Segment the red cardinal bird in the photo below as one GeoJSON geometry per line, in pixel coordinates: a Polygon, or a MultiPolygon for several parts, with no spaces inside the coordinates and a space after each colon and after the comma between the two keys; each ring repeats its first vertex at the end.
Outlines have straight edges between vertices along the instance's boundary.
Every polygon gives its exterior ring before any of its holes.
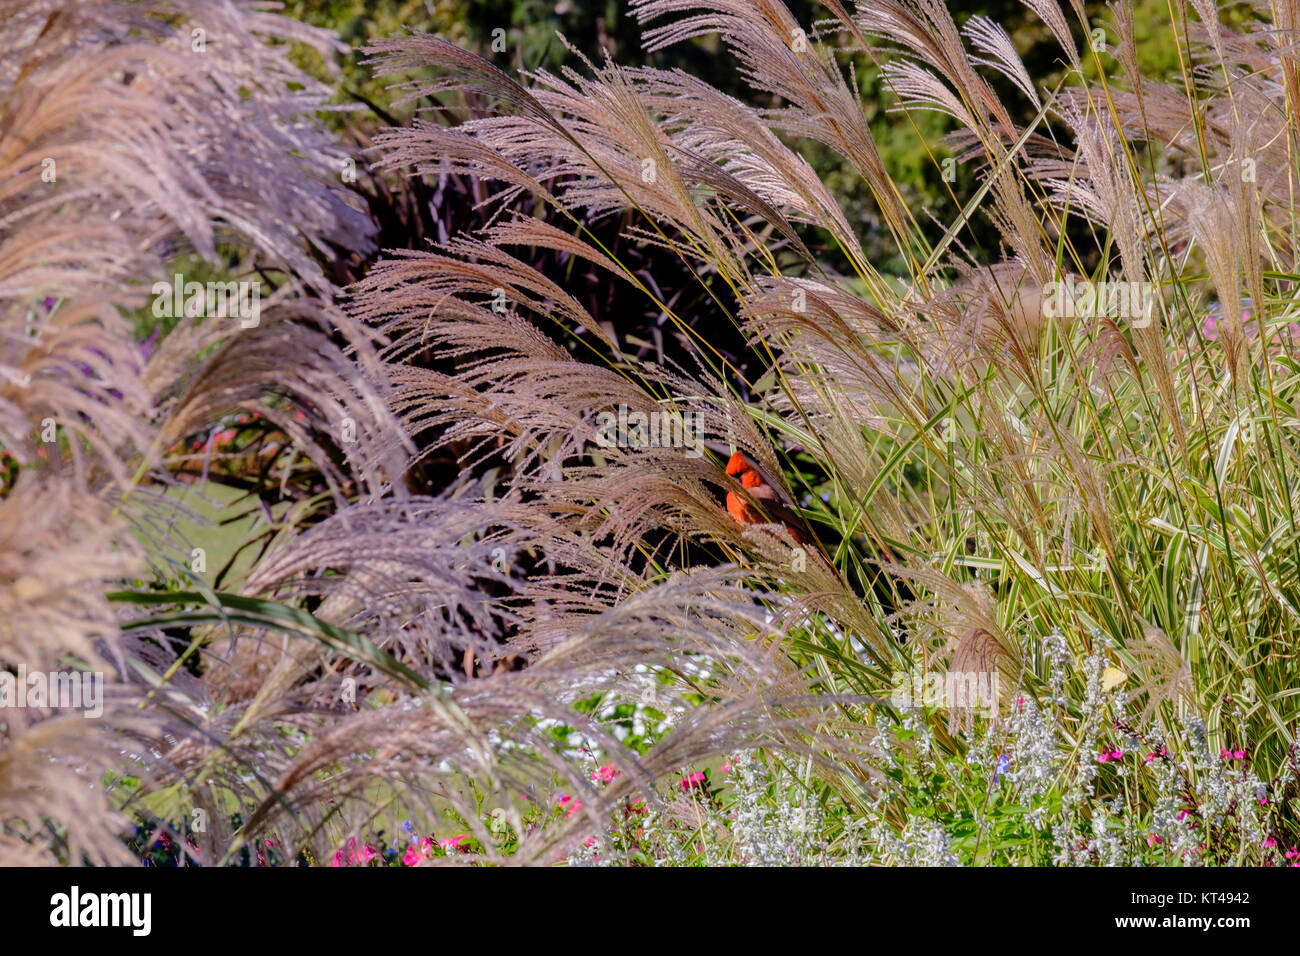
{"type": "Polygon", "coordinates": [[[806,524],[786,503],[782,496],[748,461],[741,451],[735,451],[729,461],[725,470],[728,475],[739,478],[742,486],[762,509],[757,508],[748,500],[732,490],[726,493],[726,504],[728,512],[742,525],[769,523],[779,523],[787,529],[794,540],[802,546],[817,546],[808,530],[806,524]]]}
{"type": "Polygon", "coordinates": [[[799,546],[814,553],[832,574],[843,584],[843,578],[821,549],[803,519],[794,512],[783,495],[774,488],[748,461],[740,451],[736,451],[729,460],[726,469],[728,475],[739,478],[742,486],[758,506],[733,490],[726,493],[726,504],[729,514],[741,525],[780,523],[799,546]]]}
{"type": "MultiPolygon", "coordinates": [[[[767,523],[778,523],[785,527],[798,545],[813,552],[840,582],[846,584],[843,577],[813,537],[806,522],[792,509],[787,498],[778,491],[754,468],[740,451],[735,451],[727,463],[726,473],[733,477],[738,477],[743,488],[749,493],[754,503],[737,492],[728,491],[726,495],[727,512],[740,524],[744,526],[767,523]]],[[[875,568],[876,575],[880,577],[883,566],[895,563],[895,559],[887,549],[881,551],[875,563],[867,566],[875,568]]],[[[887,592],[881,592],[881,600],[885,600],[887,592]]]]}

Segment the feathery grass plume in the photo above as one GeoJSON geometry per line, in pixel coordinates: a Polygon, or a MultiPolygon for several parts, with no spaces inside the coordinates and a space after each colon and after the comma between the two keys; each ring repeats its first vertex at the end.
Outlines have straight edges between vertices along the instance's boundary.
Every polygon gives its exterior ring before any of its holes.
{"type": "MultiPolygon", "coordinates": [[[[8,324],[1,441],[23,462],[33,453],[26,423],[56,422],[78,474],[87,478],[87,452],[123,486],[130,477],[119,458],[148,452],[154,435],[152,397],[138,388],[144,363],[133,347],[130,326],[116,310],[142,307],[154,282],[171,279],[163,261],[187,248],[218,264],[218,243],[233,243],[262,252],[260,267],[285,270],[326,296],[330,289],[311,253],[312,247],[367,250],[371,226],[347,200],[337,173],[346,155],[317,124],[298,122],[302,114],[323,104],[330,92],[289,65],[286,46],[274,47],[266,39],[290,39],[329,48],[325,35],[237,3],[126,7],[106,1],[81,4],[7,4],[3,11],[12,57],[12,85],[3,89],[4,119],[0,134],[0,224],[0,295],[8,324]],[[173,16],[201,13],[202,27],[173,16]]],[[[211,322],[203,346],[229,331],[219,322],[211,322]]],[[[44,465],[54,467],[62,456],[49,456],[44,465]]]]}
{"type": "Polygon", "coordinates": [[[68,480],[37,481],[29,472],[0,503],[0,698],[4,701],[0,726],[0,858],[12,865],[124,861],[124,848],[113,833],[126,822],[106,788],[109,773],[121,767],[123,753],[139,749],[131,734],[154,729],[135,708],[113,609],[103,594],[103,581],[137,572],[141,557],[109,519],[102,504],[85,496],[68,480]],[[83,691],[74,698],[57,698],[51,674],[64,674],[83,691]],[[35,695],[36,686],[44,687],[40,701],[35,695]]]}
{"type": "Polygon", "coordinates": [[[38,705],[5,710],[0,732],[0,834],[4,859],[17,862],[120,863],[132,859],[121,837],[163,754],[189,747],[188,734],[221,733],[167,697],[166,685],[186,683],[171,637],[160,627],[143,639],[118,633],[131,623],[104,596],[161,564],[171,521],[155,508],[165,500],[141,485],[171,479],[159,468],[168,444],[214,425],[242,407],[279,419],[338,487],[361,478],[375,491],[392,488],[406,467],[402,440],[390,426],[369,334],[329,307],[332,291],[315,257],[334,248],[366,254],[374,229],[345,192],[338,173],[348,154],[311,115],[332,93],[291,65],[290,41],[336,51],[332,38],[243,2],[0,2],[0,447],[19,473],[0,505],[5,614],[0,649],[5,677],[82,669],[103,681],[102,713],[90,717],[38,705]],[[282,285],[258,329],[243,328],[232,315],[174,315],[177,327],[158,350],[136,345],[131,313],[148,307],[156,283],[171,284],[170,261],[193,253],[209,264],[282,285]],[[357,424],[357,448],[339,440],[340,417],[357,424]],[[286,401],[319,416],[301,425],[286,401]],[[140,784],[112,785],[124,773],[140,784]]]}

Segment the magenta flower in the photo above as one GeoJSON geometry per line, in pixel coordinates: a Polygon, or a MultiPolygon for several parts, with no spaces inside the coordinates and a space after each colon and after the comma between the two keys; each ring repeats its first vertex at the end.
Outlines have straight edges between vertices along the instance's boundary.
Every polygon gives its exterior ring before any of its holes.
{"type": "Polygon", "coordinates": [[[695,772],[683,778],[679,781],[679,788],[682,792],[686,792],[692,789],[703,789],[706,779],[706,775],[702,772],[695,772]]]}
{"type": "Polygon", "coordinates": [[[457,836],[439,841],[440,848],[447,852],[454,850],[463,853],[469,853],[469,848],[468,843],[462,846],[462,841],[467,841],[471,838],[469,834],[462,834],[457,836]]]}
{"type": "MultiPolygon", "coordinates": [[[[329,866],[352,866],[367,863],[374,859],[377,854],[373,847],[367,844],[358,850],[355,838],[350,838],[347,847],[336,852],[329,866]]],[[[271,845],[269,839],[266,844],[271,845]]]]}
{"type": "Polygon", "coordinates": [[[431,856],[434,845],[433,837],[426,837],[422,840],[411,844],[403,857],[403,863],[408,866],[414,866],[418,865],[431,856]]]}
{"type": "Polygon", "coordinates": [[[558,806],[567,809],[566,818],[570,818],[577,813],[582,806],[582,802],[568,794],[560,795],[558,802],[558,806]]]}
{"type": "Polygon", "coordinates": [[[621,773],[613,764],[600,767],[597,771],[593,771],[590,776],[592,780],[604,783],[612,782],[621,773]]]}

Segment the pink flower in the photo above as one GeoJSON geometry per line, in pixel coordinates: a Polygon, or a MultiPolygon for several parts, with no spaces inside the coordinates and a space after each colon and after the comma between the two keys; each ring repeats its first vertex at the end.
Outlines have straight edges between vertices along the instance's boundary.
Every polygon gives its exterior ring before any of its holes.
{"type": "Polygon", "coordinates": [[[731,772],[734,766],[728,761],[724,761],[721,767],[722,772],[727,773],[731,772]]]}
{"type": "Polygon", "coordinates": [[[604,783],[609,783],[622,773],[613,765],[605,765],[590,774],[592,780],[604,783]]]}
{"type": "MultiPolygon", "coordinates": [[[[359,865],[373,860],[377,854],[373,847],[367,844],[358,850],[355,838],[350,838],[347,847],[336,852],[329,866],[335,867],[359,865]]],[[[267,845],[273,845],[269,839],[267,845]]]]}
{"type": "Polygon", "coordinates": [[[1273,837],[1268,837],[1264,842],[1263,846],[1266,848],[1272,848],[1276,847],[1276,841],[1273,837]]]}
{"type": "Polygon", "coordinates": [[[411,843],[403,857],[403,863],[408,866],[414,866],[418,865],[431,856],[434,845],[433,837],[427,837],[417,843],[411,843]]]}
{"type": "Polygon", "coordinates": [[[706,775],[702,772],[695,772],[683,778],[679,782],[679,788],[682,792],[686,792],[692,789],[703,789],[706,781],[706,775]]]}
{"type": "MultiPolygon", "coordinates": [[[[372,846],[368,843],[359,849],[356,848],[356,840],[355,836],[347,842],[347,847],[334,854],[334,858],[330,862],[329,866],[358,866],[362,864],[368,864],[377,854],[372,846]]],[[[271,848],[274,844],[270,840],[266,840],[266,845],[271,848]]]]}
{"type": "Polygon", "coordinates": [[[567,794],[559,796],[558,806],[562,808],[567,808],[566,818],[570,818],[578,812],[582,806],[582,802],[567,794]]]}
{"type": "Polygon", "coordinates": [[[1104,751],[1098,755],[1097,760],[1100,763],[1122,759],[1124,752],[1120,749],[1116,749],[1112,751],[1104,751]]]}
{"type": "Polygon", "coordinates": [[[1300,857],[1300,852],[1297,852],[1296,847],[1294,846],[1290,849],[1284,852],[1284,857],[1289,860],[1300,857]]]}
{"type": "Polygon", "coordinates": [[[460,841],[467,841],[471,838],[469,834],[462,834],[457,836],[439,841],[440,848],[447,852],[454,850],[463,853],[469,853],[469,848],[468,844],[462,846],[460,841]]]}
{"type": "Polygon", "coordinates": [[[1167,750],[1163,747],[1157,752],[1151,752],[1146,755],[1145,762],[1149,764],[1159,757],[1164,758],[1167,754],[1167,750]]]}
{"type": "Polygon", "coordinates": [[[1148,838],[1148,846],[1153,846],[1163,842],[1161,838],[1157,834],[1151,833],[1148,838]]]}
{"type": "Polygon", "coordinates": [[[597,841],[597,837],[593,835],[587,838],[584,842],[584,847],[591,848],[597,841]]]}

